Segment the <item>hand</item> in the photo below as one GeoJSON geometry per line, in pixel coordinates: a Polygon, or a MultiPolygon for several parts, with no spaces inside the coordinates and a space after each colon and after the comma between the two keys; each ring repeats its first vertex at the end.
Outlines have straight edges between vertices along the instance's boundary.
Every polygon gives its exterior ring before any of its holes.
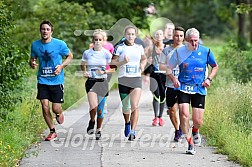
{"type": "Polygon", "coordinates": [[[90,77],[90,73],[86,71],[84,71],[83,76],[87,78],[90,77]]]}
{"type": "Polygon", "coordinates": [[[57,65],[55,68],[54,74],[57,75],[59,75],[61,72],[63,68],[63,66],[61,65],[57,65]]]}
{"type": "Polygon", "coordinates": [[[173,86],[176,88],[180,87],[180,82],[176,79],[174,79],[173,82],[173,86]]]}
{"type": "Polygon", "coordinates": [[[203,87],[209,88],[211,83],[209,79],[205,79],[203,83],[202,84],[203,87]]]}
{"type": "Polygon", "coordinates": [[[34,60],[30,63],[32,69],[34,69],[39,65],[36,63],[36,59],[32,59],[34,60]]]}

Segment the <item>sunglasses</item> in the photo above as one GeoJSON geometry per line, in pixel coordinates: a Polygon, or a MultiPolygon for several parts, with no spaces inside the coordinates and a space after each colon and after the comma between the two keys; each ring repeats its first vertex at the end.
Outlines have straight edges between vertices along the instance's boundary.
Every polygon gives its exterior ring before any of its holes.
{"type": "Polygon", "coordinates": [[[94,39],[94,41],[102,41],[102,39],[94,39]]]}

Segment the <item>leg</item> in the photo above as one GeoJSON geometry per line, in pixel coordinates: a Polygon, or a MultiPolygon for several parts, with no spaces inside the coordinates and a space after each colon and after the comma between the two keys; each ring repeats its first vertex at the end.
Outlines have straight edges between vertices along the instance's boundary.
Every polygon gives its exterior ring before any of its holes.
{"type": "Polygon", "coordinates": [[[106,97],[104,97],[98,96],[98,103],[99,101],[97,112],[97,130],[100,130],[101,128],[104,117],[104,109],[103,111],[106,100],[106,97]]]}
{"type": "Polygon", "coordinates": [[[40,100],[42,107],[43,116],[47,125],[49,128],[50,129],[54,129],[53,120],[52,116],[50,112],[49,100],[47,99],[42,99],[44,100],[40,100]]]}
{"type": "Polygon", "coordinates": [[[131,130],[130,121],[130,107],[129,94],[125,93],[120,93],[120,97],[122,102],[122,111],[125,122],[125,126],[124,133],[125,137],[129,137],[128,136],[131,130]]]}
{"type": "Polygon", "coordinates": [[[189,133],[189,127],[190,129],[189,120],[190,115],[189,108],[189,103],[181,103],[183,104],[179,104],[179,109],[180,121],[180,125],[183,133],[188,140],[189,140],[190,136],[191,137],[189,133]]]}
{"type": "Polygon", "coordinates": [[[95,120],[95,119],[98,103],[97,94],[94,92],[88,92],[87,97],[88,95],[88,99],[90,110],[90,119],[93,123],[95,120]]]}
{"type": "Polygon", "coordinates": [[[175,129],[175,130],[179,130],[179,127],[177,113],[178,105],[176,102],[173,107],[172,107],[168,110],[170,119],[175,129]]]}
{"type": "Polygon", "coordinates": [[[131,129],[134,130],[136,129],[136,127],[138,120],[138,106],[141,95],[141,88],[134,88],[132,92],[130,94],[130,99],[131,109],[132,111],[130,119],[131,121],[131,129]]]}
{"type": "Polygon", "coordinates": [[[87,133],[89,134],[93,134],[94,132],[95,119],[98,103],[97,94],[94,92],[88,92],[87,97],[88,95],[88,99],[90,110],[90,119],[89,124],[87,128],[87,133]]]}
{"type": "Polygon", "coordinates": [[[59,124],[62,124],[64,121],[64,117],[62,109],[62,107],[61,103],[52,103],[52,107],[53,113],[57,114],[56,115],[56,119],[59,124]]]}

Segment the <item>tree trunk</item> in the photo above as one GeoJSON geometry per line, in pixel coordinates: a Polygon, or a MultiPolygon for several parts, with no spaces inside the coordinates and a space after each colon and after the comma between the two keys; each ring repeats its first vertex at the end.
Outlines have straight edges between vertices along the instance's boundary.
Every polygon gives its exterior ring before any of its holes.
{"type": "MultiPolygon", "coordinates": [[[[246,37],[245,33],[246,35],[246,15],[243,13],[238,13],[238,47],[243,50],[246,49],[246,44],[247,42],[246,37]]],[[[238,6],[239,5],[242,3],[243,3],[247,4],[247,0],[238,0],[236,1],[238,6]]]]}
{"type": "MultiPolygon", "coordinates": [[[[252,43],[252,11],[249,11],[249,18],[250,26],[249,31],[250,29],[249,33],[250,31],[250,43],[252,43]]],[[[251,6],[252,4],[252,0],[248,0],[249,5],[251,6]]]]}

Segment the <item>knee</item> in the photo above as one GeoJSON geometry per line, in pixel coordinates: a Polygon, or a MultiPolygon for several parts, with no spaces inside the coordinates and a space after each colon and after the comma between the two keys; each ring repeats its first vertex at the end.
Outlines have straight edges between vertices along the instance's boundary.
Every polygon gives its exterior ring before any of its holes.
{"type": "Polygon", "coordinates": [[[50,112],[50,108],[49,105],[47,105],[43,104],[42,107],[42,111],[45,113],[49,113],[50,112]]]}
{"type": "Polygon", "coordinates": [[[97,114],[97,118],[101,119],[104,118],[104,111],[102,110],[98,110],[97,114]]]}
{"type": "Polygon", "coordinates": [[[194,118],[196,119],[193,119],[193,123],[195,126],[199,126],[199,127],[203,124],[203,120],[198,118],[194,118]]]}
{"type": "Polygon", "coordinates": [[[62,106],[60,105],[56,105],[58,106],[53,106],[52,109],[54,113],[60,113],[62,109],[62,106]]]}

